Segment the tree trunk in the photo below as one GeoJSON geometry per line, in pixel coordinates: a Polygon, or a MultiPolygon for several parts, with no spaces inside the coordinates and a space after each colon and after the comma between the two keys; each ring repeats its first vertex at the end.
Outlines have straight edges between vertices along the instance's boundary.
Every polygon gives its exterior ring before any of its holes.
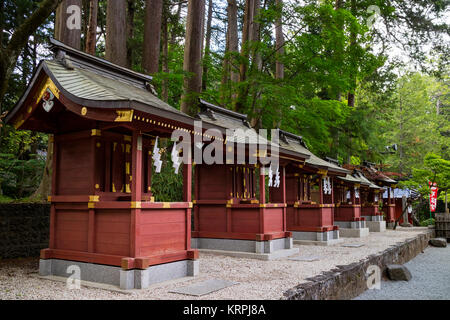
{"type": "Polygon", "coordinates": [[[184,57],[183,70],[189,74],[184,78],[183,93],[181,100],[181,111],[194,116],[197,112],[198,106],[198,99],[202,86],[202,67],[201,63],[202,51],[204,18],[205,4],[205,0],[188,0],[188,11],[186,29],[184,57]]]}
{"type": "Polygon", "coordinates": [[[209,0],[208,7],[208,13],[206,29],[206,33],[205,46],[203,64],[203,71],[202,90],[205,91],[207,86],[208,72],[208,65],[210,62],[210,53],[211,31],[212,18],[213,8],[213,4],[212,0],[209,0]]]}
{"type": "Polygon", "coordinates": [[[131,41],[133,39],[134,35],[134,31],[135,25],[134,26],[135,6],[135,1],[133,0],[128,0],[127,3],[127,67],[132,70],[133,62],[133,47],[131,41]]]}
{"type": "Polygon", "coordinates": [[[236,0],[228,0],[227,15],[228,20],[226,38],[226,46],[224,55],[222,81],[221,85],[222,87],[222,95],[221,99],[224,104],[228,104],[230,100],[233,107],[235,104],[236,94],[233,89],[239,81],[239,73],[238,62],[235,56],[239,54],[238,39],[238,24],[237,17],[238,9],[236,0]]]}
{"type": "MultiPolygon", "coordinates": [[[[240,67],[239,82],[242,83],[247,80],[249,63],[250,47],[250,42],[253,36],[253,29],[252,31],[254,16],[254,0],[246,0],[243,20],[242,35],[241,60],[240,67]]],[[[240,85],[239,88],[234,109],[238,112],[244,112],[246,107],[246,103],[248,92],[248,85],[240,85]]]]}
{"type": "MultiPolygon", "coordinates": [[[[55,39],[75,48],[80,50],[81,40],[81,28],[78,30],[71,30],[67,28],[67,24],[66,22],[69,16],[66,12],[69,5],[78,5],[80,9],[80,15],[81,13],[81,0],[76,1],[70,0],[64,0],[58,7],[56,10],[55,23],[55,39]]],[[[52,173],[53,151],[53,134],[48,136],[47,156],[43,175],[39,187],[30,198],[37,201],[47,201],[47,197],[51,194],[52,173]]]]}
{"type": "Polygon", "coordinates": [[[143,68],[147,73],[152,74],[157,73],[159,69],[160,42],[161,34],[162,6],[163,2],[162,0],[146,0],[145,17],[144,27],[143,58],[143,68]]]}
{"type": "Polygon", "coordinates": [[[73,48],[80,50],[81,44],[81,20],[82,0],[63,0],[56,10],[55,21],[55,39],[56,39],[73,48]],[[79,11],[71,11],[67,12],[68,6],[75,5],[79,7],[79,11]],[[78,19],[80,24],[79,27],[75,24],[69,23],[72,21],[71,17],[78,19]],[[74,16],[79,13],[79,18],[74,16]],[[71,29],[68,28],[68,23],[71,27],[71,29]]]}
{"type": "Polygon", "coordinates": [[[111,62],[121,66],[126,67],[127,63],[127,48],[126,29],[127,25],[126,20],[126,1],[108,0],[107,3],[106,26],[106,34],[105,57],[111,62]]]}
{"type": "MultiPolygon", "coordinates": [[[[170,10],[169,1],[165,0],[163,5],[163,9],[162,32],[162,72],[165,73],[165,76],[168,76],[169,72],[168,59],[169,61],[168,52],[168,22],[170,10]]],[[[163,101],[168,102],[168,79],[165,77],[162,82],[162,97],[163,101]]]]}
{"type": "Polygon", "coordinates": [[[282,27],[282,11],[283,1],[281,0],[276,0],[276,4],[277,8],[280,12],[280,14],[278,18],[277,18],[275,22],[276,44],[276,48],[277,52],[276,57],[276,67],[275,78],[278,79],[284,79],[284,66],[283,62],[280,61],[280,56],[281,58],[284,54],[284,37],[282,27]]]}
{"type": "MultiPolygon", "coordinates": [[[[282,26],[282,19],[283,15],[282,11],[283,5],[283,0],[276,0],[275,2],[279,16],[276,18],[275,23],[276,45],[276,52],[277,50],[276,56],[275,77],[278,81],[284,79],[284,65],[281,60],[284,54],[284,36],[282,26]]],[[[277,108],[277,114],[278,118],[274,122],[273,124],[275,128],[279,128],[281,126],[282,118],[282,108],[277,108]]]]}
{"type": "Polygon", "coordinates": [[[96,51],[96,46],[97,24],[98,4],[98,0],[90,0],[89,13],[89,23],[87,32],[86,43],[86,52],[92,55],[95,55],[96,51]]]}

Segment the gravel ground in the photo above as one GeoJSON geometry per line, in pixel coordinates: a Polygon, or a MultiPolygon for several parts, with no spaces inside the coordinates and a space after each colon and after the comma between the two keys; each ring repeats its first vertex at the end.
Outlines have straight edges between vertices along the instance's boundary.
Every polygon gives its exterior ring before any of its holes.
{"type": "Polygon", "coordinates": [[[450,246],[443,248],[438,248],[429,246],[424,252],[408,262],[404,264],[412,274],[412,278],[409,282],[405,281],[382,281],[380,290],[368,290],[354,300],[450,300],[450,246]]]}
{"type": "Polygon", "coordinates": [[[119,292],[83,286],[79,289],[68,290],[65,283],[38,278],[36,274],[38,269],[38,259],[17,259],[6,261],[0,261],[0,299],[131,299],[147,299],[151,300],[166,299],[224,299],[228,300],[239,299],[243,300],[254,299],[258,300],[273,299],[280,299],[285,291],[305,281],[306,278],[314,276],[340,265],[350,264],[366,257],[384,250],[390,246],[414,237],[425,230],[418,228],[397,228],[397,230],[388,230],[383,233],[370,233],[369,237],[363,239],[345,238],[344,243],[361,243],[365,245],[358,248],[341,247],[342,244],[327,247],[317,246],[297,246],[300,250],[300,255],[317,256],[321,257],[320,261],[309,262],[289,260],[285,258],[269,261],[230,257],[208,254],[200,254],[200,275],[194,278],[184,278],[178,281],[171,281],[155,285],[150,288],[141,290],[130,290],[127,294],[119,292]],[[174,289],[209,279],[220,279],[237,282],[238,284],[210,294],[199,297],[168,293],[174,289]]]}

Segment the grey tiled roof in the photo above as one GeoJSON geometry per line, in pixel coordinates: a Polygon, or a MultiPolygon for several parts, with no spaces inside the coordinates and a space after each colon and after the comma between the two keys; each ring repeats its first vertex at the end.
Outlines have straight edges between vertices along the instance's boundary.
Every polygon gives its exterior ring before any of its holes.
{"type": "Polygon", "coordinates": [[[48,69],[63,89],[75,96],[82,99],[100,101],[135,101],[161,109],[186,116],[185,114],[161,100],[145,88],[145,83],[139,84],[128,82],[119,78],[111,77],[104,73],[98,73],[88,69],[74,65],[73,69],[69,69],[64,66],[57,60],[51,60],[42,62],[48,69]]]}
{"type": "Polygon", "coordinates": [[[349,173],[349,171],[345,169],[335,165],[320,158],[315,155],[309,150],[306,147],[299,136],[295,136],[284,131],[280,130],[280,146],[286,149],[303,154],[309,155],[309,159],[306,160],[306,164],[311,166],[320,168],[325,169],[329,171],[340,173],[349,173]]]}

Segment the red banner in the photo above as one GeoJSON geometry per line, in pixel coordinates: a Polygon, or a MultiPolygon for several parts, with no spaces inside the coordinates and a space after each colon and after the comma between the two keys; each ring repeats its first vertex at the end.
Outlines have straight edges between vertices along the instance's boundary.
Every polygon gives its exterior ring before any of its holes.
{"type": "Polygon", "coordinates": [[[435,212],[436,211],[437,201],[437,197],[438,189],[436,183],[431,184],[430,182],[430,210],[431,212],[435,212]]]}

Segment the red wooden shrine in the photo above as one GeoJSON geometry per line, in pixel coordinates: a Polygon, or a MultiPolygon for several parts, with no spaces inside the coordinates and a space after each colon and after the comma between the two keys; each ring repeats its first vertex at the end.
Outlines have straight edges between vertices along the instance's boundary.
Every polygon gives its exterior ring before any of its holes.
{"type": "Polygon", "coordinates": [[[124,270],[143,269],[156,265],[197,258],[198,251],[191,249],[191,164],[183,166],[184,198],[182,202],[155,202],[151,187],[151,180],[153,175],[151,155],[156,137],[169,137],[173,129],[189,130],[193,125],[193,119],[164,103],[150,92],[150,78],[68,47],[52,39],[53,49],[57,55],[55,60],[41,61],[24,95],[7,117],[7,122],[14,124],[17,129],[25,129],[53,134],[53,163],[51,204],[49,248],[42,250],[41,259],[57,259],[120,267],[124,270]]]}
{"type": "Polygon", "coordinates": [[[268,166],[260,163],[248,164],[238,164],[236,156],[239,145],[245,146],[247,160],[252,149],[242,133],[244,132],[257,137],[256,131],[252,130],[247,121],[247,116],[202,101],[201,107],[202,111],[198,115],[205,125],[211,126],[224,133],[228,129],[237,130],[233,136],[227,136],[224,153],[231,154],[225,164],[195,164],[195,170],[194,230],[191,235],[195,240],[195,247],[202,249],[212,249],[228,251],[242,251],[256,253],[270,253],[277,249],[291,249],[290,239],[292,234],[286,230],[286,213],[285,158],[290,156],[302,161],[304,157],[285,150],[280,150],[280,162],[279,166],[280,186],[271,198],[267,199],[267,176],[268,166]],[[273,240],[279,244],[272,248],[266,244],[266,248],[258,249],[255,241],[261,243],[273,240]]]}
{"type": "Polygon", "coordinates": [[[335,222],[343,228],[360,228],[365,226],[365,218],[362,217],[361,212],[361,186],[369,186],[369,184],[364,182],[348,173],[345,177],[340,177],[335,182],[335,202],[336,206],[335,211],[335,222]]]}
{"type": "Polygon", "coordinates": [[[393,194],[392,187],[393,189],[398,182],[390,178],[385,175],[380,171],[376,169],[374,163],[365,162],[362,168],[364,175],[376,184],[386,190],[386,197],[383,197],[383,211],[385,218],[386,222],[388,226],[392,226],[395,221],[395,200],[393,194]]]}
{"type": "Polygon", "coordinates": [[[365,221],[383,221],[383,213],[379,210],[380,200],[380,192],[382,188],[376,185],[365,177],[361,171],[355,169],[353,175],[362,181],[360,189],[361,205],[361,216],[367,220],[365,221]]]}
{"type": "Polygon", "coordinates": [[[339,229],[334,222],[334,193],[332,189],[333,180],[340,176],[344,176],[348,171],[332,164],[317,157],[308,150],[301,137],[279,129],[280,145],[285,148],[296,152],[307,157],[305,163],[300,163],[293,161],[286,167],[287,213],[287,229],[293,232],[294,239],[300,243],[319,242],[329,243],[339,240],[339,229]],[[332,188],[328,190],[328,185],[332,188]],[[326,184],[327,189],[323,188],[326,184]]]}

